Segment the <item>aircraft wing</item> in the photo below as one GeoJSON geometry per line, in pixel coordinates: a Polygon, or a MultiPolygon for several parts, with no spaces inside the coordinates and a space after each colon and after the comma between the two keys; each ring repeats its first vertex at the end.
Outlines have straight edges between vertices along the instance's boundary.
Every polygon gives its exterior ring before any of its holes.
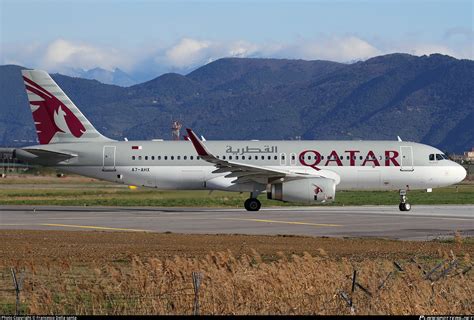
{"type": "MultiPolygon", "coordinates": [[[[234,183],[244,183],[252,181],[260,183],[270,183],[273,181],[283,178],[286,180],[290,180],[314,177],[327,177],[326,172],[322,172],[318,171],[313,174],[302,171],[300,172],[266,167],[247,164],[219,159],[210,152],[203,143],[203,142],[199,140],[194,132],[190,129],[186,129],[188,133],[189,138],[193,144],[198,154],[202,159],[215,165],[218,168],[212,172],[215,173],[228,173],[225,177],[229,178],[233,177],[237,178],[231,182],[234,183]]],[[[333,179],[335,177],[329,177],[333,179]]]]}

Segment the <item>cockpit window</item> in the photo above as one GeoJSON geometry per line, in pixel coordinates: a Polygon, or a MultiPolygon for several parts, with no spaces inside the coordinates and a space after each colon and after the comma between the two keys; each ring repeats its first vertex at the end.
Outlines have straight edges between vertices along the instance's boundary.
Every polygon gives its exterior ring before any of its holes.
{"type": "Polygon", "coordinates": [[[437,161],[445,159],[445,160],[449,160],[448,156],[444,154],[430,154],[429,156],[429,160],[432,161],[437,161]]]}

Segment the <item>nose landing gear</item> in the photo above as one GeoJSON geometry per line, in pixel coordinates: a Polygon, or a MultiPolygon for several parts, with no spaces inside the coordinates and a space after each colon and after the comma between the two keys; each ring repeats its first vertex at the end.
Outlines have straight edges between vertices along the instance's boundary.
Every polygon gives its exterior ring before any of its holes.
{"type": "Polygon", "coordinates": [[[411,204],[407,202],[407,191],[405,190],[400,190],[399,195],[400,193],[400,199],[399,210],[402,211],[410,211],[411,209],[411,204]]]}

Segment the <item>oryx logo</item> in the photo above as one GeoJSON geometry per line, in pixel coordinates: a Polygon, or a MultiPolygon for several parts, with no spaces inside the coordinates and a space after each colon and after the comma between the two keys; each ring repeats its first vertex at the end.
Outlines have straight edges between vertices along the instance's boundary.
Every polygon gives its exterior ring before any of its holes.
{"type": "Polygon", "coordinates": [[[318,185],[312,184],[314,188],[314,200],[317,201],[318,201],[318,195],[321,193],[323,193],[323,191],[318,185]]]}
{"type": "Polygon", "coordinates": [[[324,191],[318,186],[314,184],[312,185],[315,187],[314,192],[315,195],[317,195],[322,192],[324,191]]]}
{"type": "Polygon", "coordinates": [[[36,83],[25,77],[23,77],[27,91],[40,97],[42,100],[29,99],[39,139],[40,144],[48,144],[57,132],[71,134],[77,138],[81,137],[86,130],[82,123],[79,120],[66,105],[59,100],[52,94],[36,83]]]}

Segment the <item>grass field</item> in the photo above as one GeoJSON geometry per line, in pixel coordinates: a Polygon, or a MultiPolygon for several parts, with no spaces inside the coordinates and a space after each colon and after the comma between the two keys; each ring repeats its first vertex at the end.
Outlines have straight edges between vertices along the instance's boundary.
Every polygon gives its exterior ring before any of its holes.
{"type": "Polygon", "coordinates": [[[50,231],[25,231],[1,230],[0,291],[0,314],[14,312],[15,304],[10,268],[14,267],[23,278],[20,311],[30,314],[192,314],[197,295],[200,314],[468,314],[474,313],[474,274],[472,269],[474,250],[472,238],[464,239],[458,234],[453,240],[419,242],[376,239],[344,239],[291,236],[195,235],[106,232],[50,231]],[[196,296],[193,287],[192,272],[201,273],[201,286],[196,296]],[[352,274],[357,269],[356,290],[352,292],[352,274]],[[353,300],[352,310],[344,299],[344,295],[353,300]]]}
{"type": "MultiPolygon", "coordinates": [[[[93,179],[74,176],[59,178],[53,176],[39,177],[25,175],[9,177],[0,180],[0,204],[19,205],[43,205],[104,206],[183,206],[206,207],[240,207],[248,196],[247,192],[243,194],[217,191],[210,193],[206,191],[160,191],[144,188],[132,190],[126,186],[103,182],[93,179]]],[[[450,187],[437,189],[430,193],[423,191],[409,191],[409,199],[412,204],[474,204],[474,184],[466,183],[450,187]]],[[[336,201],[329,205],[397,205],[399,201],[398,192],[379,191],[375,192],[369,191],[339,191],[336,195],[336,201]]],[[[294,205],[266,199],[264,194],[259,197],[264,207],[275,206],[294,205]]]]}

